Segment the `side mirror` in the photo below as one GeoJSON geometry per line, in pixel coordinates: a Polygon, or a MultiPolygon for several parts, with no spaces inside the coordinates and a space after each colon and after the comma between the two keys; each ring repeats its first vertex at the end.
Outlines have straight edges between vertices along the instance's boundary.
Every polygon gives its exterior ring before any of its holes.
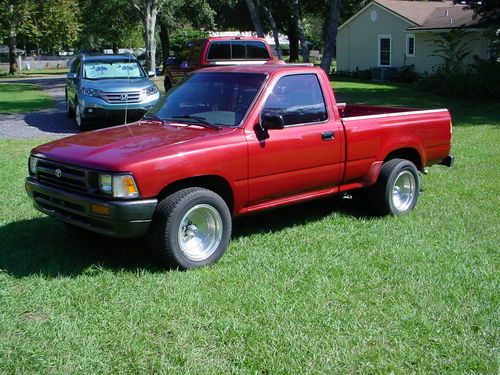
{"type": "Polygon", "coordinates": [[[155,72],[153,71],[148,71],[148,77],[154,77],[155,76],[155,72]]]}
{"type": "Polygon", "coordinates": [[[265,114],[261,114],[261,116],[260,125],[263,130],[276,129],[284,129],[284,121],[283,116],[277,114],[263,113],[265,114]]]}
{"type": "Polygon", "coordinates": [[[66,78],[72,80],[77,78],[77,74],[75,73],[68,73],[66,77],[68,77],[66,78]]]}

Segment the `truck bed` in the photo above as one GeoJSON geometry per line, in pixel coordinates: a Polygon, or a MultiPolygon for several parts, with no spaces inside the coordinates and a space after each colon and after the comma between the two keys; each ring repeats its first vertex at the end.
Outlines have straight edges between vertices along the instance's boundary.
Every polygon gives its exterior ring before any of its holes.
{"type": "Polygon", "coordinates": [[[366,116],[371,116],[387,114],[404,113],[409,112],[420,111],[419,109],[399,107],[395,107],[375,106],[356,104],[338,103],[337,105],[339,112],[341,118],[346,118],[366,116]]]}

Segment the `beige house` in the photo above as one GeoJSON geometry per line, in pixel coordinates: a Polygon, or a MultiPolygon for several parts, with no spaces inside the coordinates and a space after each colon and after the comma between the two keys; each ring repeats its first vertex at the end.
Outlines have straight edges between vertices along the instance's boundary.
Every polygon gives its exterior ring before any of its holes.
{"type": "Polygon", "coordinates": [[[451,1],[435,2],[429,2],[394,0],[374,0],[339,27],[337,39],[337,71],[351,71],[381,68],[401,67],[407,65],[414,65],[416,72],[430,72],[442,63],[441,58],[433,55],[437,47],[432,41],[438,38],[440,33],[448,33],[452,28],[466,27],[468,32],[465,38],[470,54],[464,63],[472,63],[474,54],[483,59],[489,58],[490,41],[483,35],[484,30],[476,26],[477,21],[473,17],[473,12],[462,5],[454,5],[451,1]]]}

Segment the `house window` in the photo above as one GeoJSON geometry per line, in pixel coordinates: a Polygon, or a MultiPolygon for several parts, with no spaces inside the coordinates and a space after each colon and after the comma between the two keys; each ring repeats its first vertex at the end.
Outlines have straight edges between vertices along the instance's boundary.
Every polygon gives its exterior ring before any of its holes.
{"type": "Polygon", "coordinates": [[[414,57],[415,55],[415,35],[413,34],[407,34],[406,37],[406,56],[409,57],[414,57]]]}
{"type": "Polygon", "coordinates": [[[378,49],[379,53],[378,60],[379,66],[391,66],[391,36],[389,35],[379,35],[378,38],[378,49]]]}

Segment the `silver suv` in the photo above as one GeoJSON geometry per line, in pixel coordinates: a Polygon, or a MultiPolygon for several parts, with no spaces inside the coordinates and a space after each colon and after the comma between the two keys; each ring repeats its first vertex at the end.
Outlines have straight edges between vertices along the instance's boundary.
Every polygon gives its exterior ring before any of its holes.
{"type": "Polygon", "coordinates": [[[148,77],[155,76],[153,72],[146,73],[137,60],[130,55],[79,55],[73,60],[66,81],[66,107],[68,116],[75,118],[78,130],[86,130],[92,122],[98,125],[111,120],[117,123],[123,123],[140,119],[149,108],[156,104],[160,97],[159,89],[148,77]]]}

